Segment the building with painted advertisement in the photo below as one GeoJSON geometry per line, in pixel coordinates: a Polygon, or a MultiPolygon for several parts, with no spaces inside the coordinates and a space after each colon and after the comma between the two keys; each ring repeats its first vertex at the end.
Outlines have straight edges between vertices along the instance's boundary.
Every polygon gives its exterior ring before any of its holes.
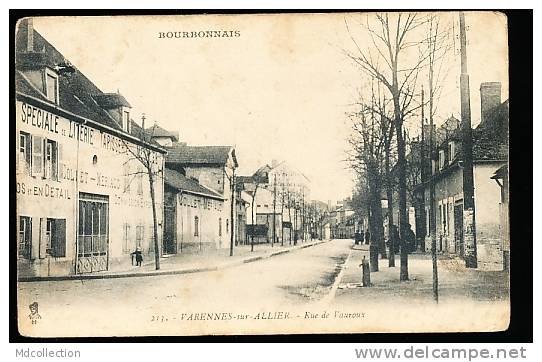
{"type": "Polygon", "coordinates": [[[158,229],[162,226],[163,208],[163,179],[160,175],[164,167],[165,150],[158,145],[141,141],[142,129],[130,118],[130,104],[118,93],[103,93],[33,28],[31,18],[19,22],[16,37],[16,67],[15,71],[16,101],[15,125],[17,150],[16,195],[18,268],[19,276],[49,276],[113,270],[130,265],[132,252],[139,246],[145,258],[152,258],[155,252],[153,234],[154,223],[147,171],[136,157],[144,152],[150,156],[157,181],[154,186],[158,229]]]}
{"type": "MultiPolygon", "coordinates": [[[[194,226],[191,232],[187,224],[180,225],[183,219],[178,217],[177,232],[172,235],[177,239],[169,238],[171,245],[167,248],[172,251],[180,252],[180,238],[184,236],[178,232],[180,227],[184,227],[185,233],[193,235],[197,230],[196,225],[216,225],[212,228],[215,232],[206,234],[205,238],[209,245],[217,249],[229,248],[231,243],[231,232],[235,234],[236,228],[233,222],[237,217],[235,203],[237,199],[235,189],[231,186],[235,170],[238,166],[234,146],[190,146],[183,142],[173,142],[166,147],[168,153],[165,162],[167,171],[166,180],[169,186],[175,188],[179,193],[191,191],[190,196],[186,196],[181,206],[187,206],[194,205],[185,199],[196,196],[196,206],[194,212],[208,210],[208,203],[213,204],[213,213],[205,212],[201,215],[192,214],[190,224],[194,226]],[[232,197],[234,209],[232,211],[232,197]],[[193,193],[198,191],[198,195],[193,193]],[[218,214],[214,215],[215,210],[218,214]],[[214,233],[215,237],[211,238],[214,233]],[[220,231],[220,235],[216,232],[220,231]]],[[[175,210],[167,209],[168,214],[175,210]]],[[[185,210],[190,213],[189,209],[185,210]]]]}
{"type": "Polygon", "coordinates": [[[174,254],[186,251],[203,251],[210,248],[214,249],[217,245],[229,245],[229,225],[223,215],[224,205],[224,197],[215,191],[200,184],[195,179],[188,177],[177,171],[165,168],[165,222],[164,237],[165,253],[174,254]]]}

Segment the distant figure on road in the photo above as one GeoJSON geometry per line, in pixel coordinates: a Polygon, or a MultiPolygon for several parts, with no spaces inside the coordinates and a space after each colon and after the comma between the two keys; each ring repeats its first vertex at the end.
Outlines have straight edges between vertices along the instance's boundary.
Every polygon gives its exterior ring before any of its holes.
{"type": "Polygon", "coordinates": [[[416,245],[416,240],[415,235],[411,228],[411,226],[408,222],[405,226],[404,235],[404,245],[408,254],[412,252],[415,251],[416,245]]]}
{"type": "Polygon", "coordinates": [[[138,246],[135,251],[132,254],[132,259],[135,255],[136,265],[141,267],[143,259],[143,258],[140,246],[139,248],[138,246]]]}
{"type": "Polygon", "coordinates": [[[369,229],[367,229],[365,233],[365,244],[370,244],[370,239],[371,235],[369,229]]]}
{"type": "Polygon", "coordinates": [[[361,230],[359,231],[360,235],[360,244],[364,244],[363,243],[365,240],[365,234],[363,230],[361,230]]]}
{"type": "Polygon", "coordinates": [[[388,240],[388,249],[392,248],[391,247],[391,242],[393,239],[393,250],[395,254],[398,254],[400,250],[400,242],[398,229],[396,225],[391,225],[391,236],[392,240],[388,240]]]}

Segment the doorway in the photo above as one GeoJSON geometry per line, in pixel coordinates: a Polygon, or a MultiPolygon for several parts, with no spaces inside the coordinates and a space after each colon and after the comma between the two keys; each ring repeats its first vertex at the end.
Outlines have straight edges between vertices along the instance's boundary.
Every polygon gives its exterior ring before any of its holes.
{"type": "Polygon", "coordinates": [[[455,252],[459,254],[462,257],[464,257],[464,250],[463,227],[463,204],[454,204],[454,232],[455,248],[455,252]]]}
{"type": "Polygon", "coordinates": [[[84,193],[80,193],[79,200],[78,230],[77,249],[77,273],[87,273],[108,270],[109,222],[109,200],[108,196],[99,195],[84,193]]]}

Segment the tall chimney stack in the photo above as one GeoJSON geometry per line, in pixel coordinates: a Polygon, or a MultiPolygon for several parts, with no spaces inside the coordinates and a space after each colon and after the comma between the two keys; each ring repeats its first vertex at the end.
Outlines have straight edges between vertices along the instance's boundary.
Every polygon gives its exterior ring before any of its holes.
{"type": "Polygon", "coordinates": [[[27,51],[29,52],[33,52],[33,47],[34,41],[33,37],[34,33],[33,26],[33,22],[32,18],[28,18],[26,19],[27,25],[27,51]]]}
{"type": "Polygon", "coordinates": [[[501,82],[485,82],[480,84],[481,108],[481,123],[485,122],[490,111],[501,104],[501,82]]]}

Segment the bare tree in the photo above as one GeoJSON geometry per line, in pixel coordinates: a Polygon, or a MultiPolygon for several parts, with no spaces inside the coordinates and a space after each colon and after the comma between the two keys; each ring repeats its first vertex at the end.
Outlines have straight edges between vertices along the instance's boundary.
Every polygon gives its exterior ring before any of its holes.
{"type": "Polygon", "coordinates": [[[157,151],[152,150],[150,146],[154,133],[154,126],[150,132],[145,130],[145,114],[142,117],[142,127],[139,136],[141,143],[137,143],[135,147],[131,144],[123,140],[125,150],[142,166],[143,170],[131,174],[138,177],[147,176],[150,193],[152,209],[153,223],[153,239],[155,259],[155,269],[160,270],[160,263],[161,249],[158,240],[158,225],[156,205],[156,192],[155,187],[156,183],[163,179],[163,166],[158,163],[157,151]]]}
{"type": "Polygon", "coordinates": [[[344,51],[346,55],[356,63],[365,74],[379,82],[388,90],[393,106],[393,118],[396,136],[399,204],[399,232],[401,244],[401,261],[400,280],[405,281],[409,279],[408,272],[408,252],[405,244],[407,232],[406,226],[408,222],[405,145],[403,133],[404,120],[418,108],[413,101],[415,94],[419,72],[427,58],[427,51],[420,46],[424,39],[410,39],[415,35],[415,30],[427,22],[427,17],[414,13],[375,14],[375,20],[369,20],[368,14],[363,27],[372,47],[362,49],[351,32],[347,21],[346,27],[356,48],[355,52],[344,51]]]}
{"type": "Polygon", "coordinates": [[[352,167],[358,174],[358,178],[365,180],[364,184],[368,190],[367,194],[369,226],[371,238],[370,243],[371,270],[378,271],[378,252],[385,259],[386,253],[384,241],[383,222],[381,198],[383,176],[381,171],[385,148],[385,143],[388,136],[388,130],[391,124],[389,118],[382,116],[384,113],[380,111],[374,111],[385,107],[380,100],[380,93],[372,87],[370,102],[358,102],[362,110],[350,114],[353,132],[349,141],[351,149],[350,159],[352,167]]]}

